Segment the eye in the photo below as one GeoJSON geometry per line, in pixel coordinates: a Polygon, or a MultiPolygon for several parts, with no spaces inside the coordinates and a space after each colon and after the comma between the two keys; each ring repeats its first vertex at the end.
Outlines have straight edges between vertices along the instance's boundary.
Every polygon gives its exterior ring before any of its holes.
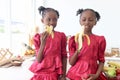
{"type": "Polygon", "coordinates": [[[92,19],[88,20],[91,21],[95,21],[92,19]]]}
{"type": "Polygon", "coordinates": [[[82,19],[82,21],[86,21],[86,19],[82,19]]]}
{"type": "Polygon", "coordinates": [[[56,22],[58,20],[55,18],[52,20],[56,22]]]}
{"type": "Polygon", "coordinates": [[[52,19],[48,18],[48,22],[49,21],[52,19]]]}
{"type": "Polygon", "coordinates": [[[89,18],[89,21],[94,21],[96,19],[92,18],[89,18]]]}

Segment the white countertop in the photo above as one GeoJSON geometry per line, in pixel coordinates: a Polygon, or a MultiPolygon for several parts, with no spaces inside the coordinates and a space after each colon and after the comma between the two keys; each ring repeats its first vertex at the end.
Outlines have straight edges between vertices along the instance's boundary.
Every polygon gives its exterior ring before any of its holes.
{"type": "Polygon", "coordinates": [[[29,67],[33,61],[29,60],[27,60],[23,62],[21,66],[16,67],[14,66],[7,68],[0,68],[0,80],[30,80],[30,79],[33,75],[33,73],[28,70],[29,67]]]}
{"type": "MultiPolygon", "coordinates": [[[[28,70],[28,69],[33,62],[32,60],[35,58],[30,58],[32,59],[25,60],[22,64],[22,65],[17,67],[13,66],[8,68],[0,68],[0,80],[30,80],[30,79],[33,75],[33,73],[28,70]]],[[[109,61],[120,61],[120,57],[105,57],[106,62],[109,61]]],[[[68,63],[67,70],[68,70],[70,66],[68,63]]]]}
{"type": "Polygon", "coordinates": [[[108,60],[115,61],[120,61],[120,57],[105,57],[105,60],[107,60],[110,61],[108,60]]]}
{"type": "MultiPolygon", "coordinates": [[[[0,80],[30,80],[30,79],[33,75],[33,73],[28,70],[28,69],[33,62],[34,58],[35,57],[28,59],[23,62],[21,66],[16,67],[14,66],[7,68],[0,68],[0,80]]],[[[67,71],[68,70],[70,66],[68,63],[67,67],[67,71]]],[[[68,78],[67,80],[69,80],[68,78]]]]}

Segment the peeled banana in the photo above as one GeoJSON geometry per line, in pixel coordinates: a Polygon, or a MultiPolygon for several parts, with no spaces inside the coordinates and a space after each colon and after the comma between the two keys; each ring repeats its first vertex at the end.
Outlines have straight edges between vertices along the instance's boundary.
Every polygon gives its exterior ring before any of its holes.
{"type": "Polygon", "coordinates": [[[75,42],[78,42],[78,46],[79,44],[78,49],[79,51],[82,47],[83,40],[83,36],[85,36],[87,39],[87,44],[90,45],[90,39],[88,35],[86,34],[84,34],[84,26],[82,26],[82,28],[81,32],[76,34],[75,37],[75,42]]]}
{"type": "Polygon", "coordinates": [[[45,29],[45,31],[47,31],[52,37],[53,39],[54,37],[53,26],[49,26],[47,25],[45,29]]]}

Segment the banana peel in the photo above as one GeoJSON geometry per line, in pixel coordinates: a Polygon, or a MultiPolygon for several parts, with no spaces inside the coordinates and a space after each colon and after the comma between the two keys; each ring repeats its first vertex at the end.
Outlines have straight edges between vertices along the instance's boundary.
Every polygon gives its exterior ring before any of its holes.
{"type": "Polygon", "coordinates": [[[75,42],[78,42],[78,46],[79,44],[78,49],[79,51],[82,47],[83,39],[84,35],[87,39],[87,44],[90,45],[90,39],[88,35],[86,34],[84,34],[84,29],[82,28],[81,32],[76,34],[75,37],[75,42]]]}
{"type": "Polygon", "coordinates": [[[87,34],[83,34],[83,37],[84,35],[87,39],[87,44],[90,45],[90,39],[88,35],[87,34]]]}
{"type": "Polygon", "coordinates": [[[78,44],[79,44],[78,49],[79,51],[82,47],[83,39],[82,40],[83,35],[84,34],[80,33],[78,39],[78,44]]]}
{"type": "Polygon", "coordinates": [[[49,26],[47,25],[45,29],[45,31],[49,33],[52,37],[53,39],[54,37],[53,26],[49,26]]]}

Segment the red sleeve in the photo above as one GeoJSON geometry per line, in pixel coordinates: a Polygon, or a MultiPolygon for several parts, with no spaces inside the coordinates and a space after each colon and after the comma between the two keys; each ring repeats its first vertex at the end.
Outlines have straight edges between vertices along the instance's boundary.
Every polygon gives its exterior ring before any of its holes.
{"type": "Polygon", "coordinates": [[[106,41],[104,37],[102,37],[104,36],[100,37],[99,44],[99,61],[101,62],[105,62],[104,54],[105,54],[106,45],[106,41]]]}
{"type": "Polygon", "coordinates": [[[73,35],[69,40],[68,46],[69,52],[70,57],[74,54],[76,50],[76,45],[74,37],[75,38],[73,35]]]}
{"type": "Polygon", "coordinates": [[[62,44],[61,48],[62,52],[61,50],[62,54],[62,56],[68,57],[67,56],[67,50],[66,52],[67,40],[66,36],[63,32],[62,34],[62,42],[61,46],[62,44]]]}
{"type": "Polygon", "coordinates": [[[36,33],[38,34],[35,34],[34,38],[33,36],[33,41],[35,48],[37,54],[40,47],[40,34],[36,33]]]}

